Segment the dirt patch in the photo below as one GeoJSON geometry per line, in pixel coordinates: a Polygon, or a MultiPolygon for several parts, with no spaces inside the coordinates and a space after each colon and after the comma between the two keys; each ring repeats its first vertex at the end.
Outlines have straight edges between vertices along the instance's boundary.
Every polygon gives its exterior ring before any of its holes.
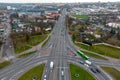
{"type": "Polygon", "coordinates": [[[51,49],[52,48],[48,48],[48,49],[44,51],[44,52],[39,55],[41,56],[49,56],[51,49]]]}
{"type": "Polygon", "coordinates": [[[73,52],[70,50],[68,50],[67,55],[72,56],[74,56],[73,52]]]}

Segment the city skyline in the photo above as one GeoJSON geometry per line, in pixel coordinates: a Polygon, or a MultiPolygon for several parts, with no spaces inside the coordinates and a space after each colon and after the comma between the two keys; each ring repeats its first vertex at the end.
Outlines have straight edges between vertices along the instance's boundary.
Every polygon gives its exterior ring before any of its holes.
{"type": "MultiPolygon", "coordinates": [[[[61,0],[0,0],[0,2],[7,3],[67,3],[80,2],[98,2],[100,0],[90,0],[92,1],[88,0],[81,1],[75,0],[63,0],[65,1],[61,0]]],[[[118,2],[120,0],[102,0],[99,2],[118,2]]]]}

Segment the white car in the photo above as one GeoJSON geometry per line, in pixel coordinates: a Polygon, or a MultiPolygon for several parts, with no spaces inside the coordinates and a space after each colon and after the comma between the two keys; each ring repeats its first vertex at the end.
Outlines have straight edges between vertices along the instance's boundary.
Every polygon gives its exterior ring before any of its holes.
{"type": "Polygon", "coordinates": [[[9,47],[12,48],[11,44],[9,47]]]}
{"type": "Polygon", "coordinates": [[[48,76],[44,75],[44,80],[46,80],[46,77],[48,76]]]}
{"type": "Polygon", "coordinates": [[[87,67],[89,67],[89,65],[87,64],[83,64],[87,67]]]}
{"type": "Polygon", "coordinates": [[[46,78],[46,75],[44,75],[44,78],[46,78]]]}
{"type": "Polygon", "coordinates": [[[64,75],[64,71],[62,69],[61,74],[63,77],[64,75]]]}

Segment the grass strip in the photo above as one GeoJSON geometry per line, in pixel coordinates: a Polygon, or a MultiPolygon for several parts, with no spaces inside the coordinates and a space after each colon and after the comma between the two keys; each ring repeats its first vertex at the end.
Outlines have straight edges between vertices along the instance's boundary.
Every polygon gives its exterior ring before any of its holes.
{"type": "Polygon", "coordinates": [[[114,58],[118,58],[119,60],[120,56],[120,49],[109,46],[102,44],[97,45],[89,46],[79,43],[74,43],[79,47],[90,51],[95,52],[99,54],[103,55],[114,58]]]}
{"type": "Polygon", "coordinates": [[[19,54],[19,58],[22,58],[27,57],[35,53],[37,51],[33,51],[28,53],[20,55],[19,54]]]}
{"type": "Polygon", "coordinates": [[[9,61],[5,61],[1,63],[0,64],[0,69],[4,68],[11,64],[11,62],[9,61]]]}
{"type": "Polygon", "coordinates": [[[72,64],[70,64],[70,68],[71,78],[73,80],[96,80],[92,75],[82,68],[76,65],[72,64]]]}
{"type": "Polygon", "coordinates": [[[116,69],[112,67],[102,67],[104,66],[100,67],[105,71],[116,80],[120,80],[120,74],[119,76],[120,72],[120,71],[119,71],[116,69]]]}
{"type": "Polygon", "coordinates": [[[44,34],[46,35],[41,35],[33,36],[28,42],[29,45],[34,46],[40,43],[47,38],[48,34],[44,34]]]}
{"type": "Polygon", "coordinates": [[[37,80],[41,80],[43,72],[45,65],[46,64],[41,64],[31,69],[21,76],[18,80],[33,80],[34,76],[36,79],[37,80]]]}
{"type": "Polygon", "coordinates": [[[42,44],[42,47],[44,47],[47,43],[48,42],[50,37],[42,44]]]}
{"type": "Polygon", "coordinates": [[[82,52],[88,56],[93,57],[98,59],[107,60],[107,59],[101,56],[91,53],[83,51],[82,52]]]}

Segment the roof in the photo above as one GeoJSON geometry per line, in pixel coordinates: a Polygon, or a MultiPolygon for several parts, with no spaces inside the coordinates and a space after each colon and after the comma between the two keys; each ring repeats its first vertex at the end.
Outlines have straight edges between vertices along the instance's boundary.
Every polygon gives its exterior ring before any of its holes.
{"type": "Polygon", "coordinates": [[[4,28],[4,26],[2,25],[0,25],[0,28],[4,28]]]}
{"type": "Polygon", "coordinates": [[[14,29],[15,29],[19,26],[16,25],[11,27],[13,28],[14,29]]]}
{"type": "Polygon", "coordinates": [[[47,11],[58,11],[58,8],[47,8],[47,11]]]}

